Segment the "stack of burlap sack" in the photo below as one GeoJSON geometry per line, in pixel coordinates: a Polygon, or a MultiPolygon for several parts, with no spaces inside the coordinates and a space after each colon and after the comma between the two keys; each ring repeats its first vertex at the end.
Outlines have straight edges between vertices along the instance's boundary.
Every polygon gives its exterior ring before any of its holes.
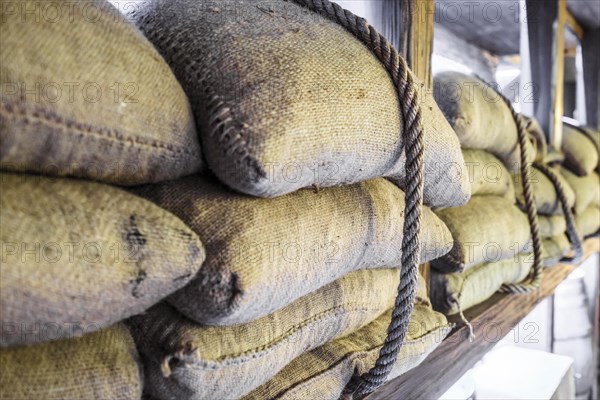
{"type": "MultiPolygon", "coordinates": [[[[494,89],[475,77],[456,72],[444,72],[434,76],[434,96],[442,111],[455,131],[461,144],[473,196],[466,205],[455,208],[437,210],[436,215],[446,223],[454,239],[454,245],[449,253],[431,262],[430,290],[431,300],[435,309],[449,315],[456,314],[489,298],[505,284],[516,284],[526,279],[533,264],[530,227],[527,216],[519,209],[512,175],[521,173],[521,153],[517,133],[517,127],[509,107],[494,89]]],[[[526,141],[527,160],[531,162],[535,156],[536,150],[531,141],[526,141]]]]}
{"type": "MultiPolygon", "coordinates": [[[[398,96],[385,69],[369,49],[341,27],[291,2],[256,3],[241,1],[199,3],[191,0],[142,2],[125,17],[105,0],[75,4],[64,1],[24,1],[1,10],[0,80],[5,89],[0,106],[0,209],[2,220],[0,398],[140,399],[143,391],[159,399],[338,397],[354,373],[363,373],[373,365],[384,340],[398,286],[403,232],[405,163],[403,129],[398,96]],[[51,6],[63,11],[57,18],[28,18],[23,9],[42,11],[51,6]]],[[[453,241],[447,226],[429,209],[461,206],[468,201],[471,192],[458,140],[431,96],[422,96],[426,169],[421,234],[421,262],[439,258],[451,249],[453,241]]],[[[405,343],[390,378],[414,367],[441,342],[450,329],[444,315],[433,311],[421,282],[405,343]]],[[[494,201],[511,204],[499,192],[494,201]]]]}
{"type": "Polygon", "coordinates": [[[562,151],[565,157],[564,165],[561,169],[561,173],[574,193],[573,211],[577,228],[582,238],[598,233],[600,225],[600,131],[589,127],[572,125],[564,122],[563,129],[562,151]]]}
{"type": "MultiPolygon", "coordinates": [[[[529,180],[535,193],[540,233],[543,240],[542,245],[544,263],[546,267],[554,265],[566,256],[572,257],[578,250],[582,239],[597,232],[600,227],[600,190],[598,174],[594,171],[598,164],[598,142],[594,140],[594,131],[581,128],[577,129],[567,124],[563,125],[562,153],[549,154],[544,132],[534,118],[526,118],[527,131],[538,149],[529,180]],[[573,230],[568,226],[573,223],[573,230]],[[563,197],[565,205],[561,201],[563,197]]],[[[522,207],[524,203],[520,176],[513,175],[518,202],[522,207]]]]}
{"type": "MultiPolygon", "coordinates": [[[[505,284],[516,284],[527,278],[534,261],[524,190],[516,123],[510,109],[503,99],[493,88],[476,78],[458,72],[445,72],[434,77],[434,95],[442,111],[458,135],[469,176],[473,198],[465,206],[435,212],[449,228],[455,240],[453,249],[441,258],[431,262],[431,298],[434,308],[449,315],[456,314],[489,298],[505,284]]],[[[597,174],[592,170],[598,166],[598,133],[591,130],[575,130],[565,125],[563,147],[565,162],[563,167],[548,156],[548,147],[544,133],[535,119],[522,116],[527,136],[525,158],[530,167],[527,178],[534,195],[542,252],[542,265],[550,267],[571,253],[574,246],[580,246],[581,238],[596,233],[600,225],[600,191],[597,174]],[[570,215],[574,214],[574,231],[569,229],[564,210],[570,215]]]]}

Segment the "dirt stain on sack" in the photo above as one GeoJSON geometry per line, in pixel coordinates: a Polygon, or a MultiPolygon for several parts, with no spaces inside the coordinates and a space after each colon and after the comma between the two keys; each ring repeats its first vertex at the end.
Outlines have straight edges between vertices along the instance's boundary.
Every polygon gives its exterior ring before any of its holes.
{"type": "Polygon", "coordinates": [[[135,259],[138,270],[137,275],[128,282],[132,285],[131,294],[134,298],[138,298],[142,297],[141,289],[140,287],[147,276],[147,274],[140,262],[144,259],[143,250],[147,243],[146,237],[138,228],[137,223],[137,219],[135,215],[131,215],[125,230],[124,238],[127,245],[130,250],[130,256],[135,259]]]}

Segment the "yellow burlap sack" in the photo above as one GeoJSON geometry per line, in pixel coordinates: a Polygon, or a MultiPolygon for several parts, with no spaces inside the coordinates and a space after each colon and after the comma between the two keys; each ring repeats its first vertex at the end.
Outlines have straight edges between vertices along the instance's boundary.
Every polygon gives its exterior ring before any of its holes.
{"type": "Polygon", "coordinates": [[[527,217],[513,204],[504,198],[495,196],[473,196],[466,206],[435,211],[436,215],[445,223],[452,234],[454,241],[453,249],[443,256],[431,262],[431,266],[441,272],[456,272],[471,268],[480,264],[498,261],[512,257],[516,254],[524,251],[530,241],[530,229],[527,217]]]}
{"type": "Polygon", "coordinates": [[[165,62],[149,42],[106,0],[75,2],[65,0],[3,2],[1,10],[0,83],[2,94],[0,98],[0,168],[12,171],[38,172],[50,175],[81,177],[121,184],[137,184],[172,179],[199,171],[202,165],[201,151],[189,103],[181,87],[165,62]]]}
{"type": "Polygon", "coordinates": [[[80,180],[2,173],[0,177],[0,198],[2,263],[0,285],[0,312],[2,328],[1,346],[56,340],[71,334],[73,329],[89,332],[143,311],[169,294],[185,285],[195,274],[204,261],[204,252],[202,244],[195,234],[178,218],[148,201],[109,185],[80,180]]]}
{"type": "MultiPolygon", "coordinates": [[[[403,188],[405,175],[403,149],[405,142],[399,100],[389,75],[371,50],[338,24],[292,2],[277,1],[268,3],[237,0],[225,0],[215,3],[184,0],[173,2],[153,0],[140,3],[129,15],[166,59],[191,100],[208,164],[222,182],[239,191],[261,197],[274,197],[315,185],[322,187],[347,184],[383,176],[388,177],[403,188]]],[[[417,83],[424,123],[425,203],[433,207],[447,207],[463,204],[468,200],[469,190],[458,140],[429,93],[417,83]]]]}
{"type": "MultiPolygon", "coordinates": [[[[279,311],[248,323],[225,327],[210,327],[200,325],[182,316],[166,303],[155,306],[143,315],[131,318],[129,324],[138,348],[143,356],[147,378],[146,383],[148,392],[158,398],[197,399],[229,399],[238,398],[266,382],[296,357],[333,339],[350,334],[377,318],[393,305],[399,279],[398,269],[356,271],[316,291],[301,298],[279,311]]],[[[385,335],[386,328],[382,326],[378,336],[385,335]]]]}
{"type": "Polygon", "coordinates": [[[580,235],[583,237],[591,235],[596,233],[600,228],[600,207],[594,205],[590,205],[587,209],[580,213],[575,215],[575,219],[576,225],[580,235]]]}
{"type": "Polygon", "coordinates": [[[502,162],[492,154],[484,150],[472,149],[464,149],[462,150],[466,168],[469,175],[469,182],[471,186],[471,192],[472,196],[479,195],[492,195],[501,196],[513,203],[515,202],[515,192],[513,182],[510,174],[502,162]]]}
{"type": "MultiPolygon", "coordinates": [[[[434,97],[441,110],[455,131],[463,148],[470,148],[486,150],[499,158],[511,172],[518,172],[521,164],[520,151],[517,138],[517,128],[509,108],[495,91],[480,80],[472,76],[457,72],[450,71],[437,74],[434,78],[434,97]]],[[[529,162],[533,162],[535,158],[535,149],[530,141],[527,141],[529,162]]]]}
{"type": "MultiPolygon", "coordinates": [[[[537,212],[542,215],[562,215],[563,213],[556,190],[550,179],[535,167],[530,167],[530,173],[529,180],[536,202],[537,212]]],[[[562,185],[567,202],[567,207],[572,208],[576,201],[575,194],[567,180],[565,180],[558,169],[554,169],[558,179],[562,181],[562,185]]],[[[525,209],[525,202],[523,194],[522,182],[522,178],[520,174],[512,174],[514,184],[517,202],[522,209],[525,209]]]]}
{"type": "Polygon", "coordinates": [[[533,263],[533,254],[520,254],[510,258],[496,262],[481,264],[461,273],[445,274],[431,269],[430,282],[430,296],[433,309],[449,315],[457,314],[460,309],[465,310],[488,299],[504,284],[517,283],[526,278],[533,263]]]}
{"type": "Polygon", "coordinates": [[[599,157],[597,145],[592,137],[587,135],[579,130],[579,129],[567,124],[563,124],[563,131],[562,144],[561,148],[565,156],[565,166],[579,176],[585,176],[593,172],[598,165],[599,157]]]}
{"type": "Polygon", "coordinates": [[[574,206],[575,214],[583,213],[589,206],[595,206],[600,207],[600,175],[594,172],[582,177],[578,176],[574,173],[566,168],[562,168],[561,173],[570,187],[571,187],[574,193],[574,206]]]}
{"type": "Polygon", "coordinates": [[[521,115],[523,119],[525,128],[527,132],[529,140],[531,141],[532,145],[535,150],[535,162],[544,163],[548,154],[548,147],[545,135],[541,127],[536,119],[532,117],[521,115]]]}
{"type": "Polygon", "coordinates": [[[112,327],[80,337],[30,346],[0,349],[0,400],[23,400],[27,399],[62,400],[104,399],[137,400],[141,398],[143,381],[142,370],[134,343],[127,328],[121,323],[112,327]]]}
{"type": "Polygon", "coordinates": [[[561,215],[546,216],[544,215],[538,215],[538,225],[541,238],[550,238],[560,234],[564,234],[566,231],[566,222],[565,218],[561,215]]]}
{"type": "Polygon", "coordinates": [[[568,239],[567,235],[563,233],[550,238],[544,239],[542,242],[542,258],[544,267],[549,267],[553,266],[559,262],[562,258],[568,254],[571,249],[571,244],[568,239]]]}
{"type": "MultiPolygon", "coordinates": [[[[281,399],[308,399],[337,400],[355,372],[359,374],[367,372],[375,362],[385,338],[385,332],[391,316],[391,310],[370,324],[350,335],[330,342],[298,357],[272,379],[243,398],[244,400],[281,399]]],[[[419,365],[444,339],[451,329],[443,315],[431,310],[431,305],[417,302],[412,314],[406,338],[388,379],[392,379],[419,365]]]]}
{"type": "MultiPolygon", "coordinates": [[[[324,189],[317,192],[306,189],[273,199],[262,199],[236,194],[216,182],[198,177],[190,178],[132,189],[136,193],[152,201],[177,215],[197,233],[207,250],[207,259],[197,276],[188,286],[169,297],[169,302],[185,315],[201,323],[227,325],[250,321],[270,313],[354,270],[400,265],[403,230],[404,193],[386,179],[377,179],[351,185],[324,189]]],[[[452,239],[446,225],[425,206],[421,224],[421,261],[425,262],[443,255],[452,246],[452,239]]]]}

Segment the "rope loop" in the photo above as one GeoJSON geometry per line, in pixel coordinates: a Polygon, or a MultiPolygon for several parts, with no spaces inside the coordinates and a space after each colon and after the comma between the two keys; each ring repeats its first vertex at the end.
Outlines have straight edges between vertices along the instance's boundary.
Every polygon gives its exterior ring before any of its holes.
{"type": "Polygon", "coordinates": [[[566,222],[567,228],[566,232],[575,254],[573,258],[568,261],[579,262],[583,256],[582,242],[578,232],[576,226],[573,214],[568,205],[568,202],[563,185],[556,172],[554,171],[546,164],[537,163],[533,165],[550,180],[555,188],[566,222]]]}

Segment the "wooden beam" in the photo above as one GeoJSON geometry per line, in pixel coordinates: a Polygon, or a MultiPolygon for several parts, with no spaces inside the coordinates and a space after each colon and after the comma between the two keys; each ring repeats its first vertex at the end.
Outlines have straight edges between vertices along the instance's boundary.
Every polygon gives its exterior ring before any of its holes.
{"type": "Polygon", "coordinates": [[[566,11],[566,23],[567,25],[571,30],[578,38],[580,40],[582,39],[584,35],[584,31],[580,24],[576,21],[572,14],[567,10],[566,11]]]}
{"type": "Polygon", "coordinates": [[[557,151],[561,151],[562,143],[562,117],[564,114],[564,69],[565,29],[567,18],[567,12],[566,0],[558,0],[558,16],[554,31],[554,60],[552,72],[552,86],[551,90],[552,96],[552,117],[550,133],[550,143],[553,149],[557,151]]]}
{"type": "MultiPolygon", "coordinates": [[[[464,373],[470,369],[523,319],[544,298],[551,295],[555,289],[577,266],[566,264],[558,264],[543,271],[541,287],[537,292],[525,295],[505,294],[498,293],[484,303],[466,310],[465,315],[475,329],[475,338],[473,342],[468,341],[468,329],[460,319],[455,317],[449,319],[458,326],[419,366],[384,385],[365,399],[371,400],[386,399],[437,399],[449,389],[464,373]]],[[[584,260],[594,253],[600,252],[600,238],[596,237],[585,241],[583,245],[584,251],[584,260]]]]}
{"type": "Polygon", "coordinates": [[[411,65],[411,69],[416,75],[420,79],[430,88],[432,87],[431,58],[433,47],[433,33],[434,25],[433,21],[434,13],[434,0],[409,0],[412,20],[410,26],[410,34],[406,36],[410,39],[408,42],[408,59],[411,65]]]}

